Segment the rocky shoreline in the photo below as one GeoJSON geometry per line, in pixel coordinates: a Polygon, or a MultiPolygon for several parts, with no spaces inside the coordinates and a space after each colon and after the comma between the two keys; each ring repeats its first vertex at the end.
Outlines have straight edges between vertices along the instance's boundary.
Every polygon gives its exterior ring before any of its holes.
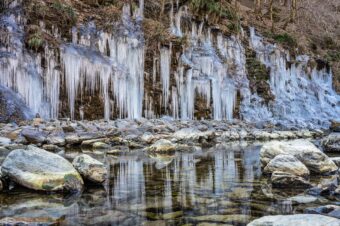
{"type": "MultiPolygon", "coordinates": [[[[261,149],[260,157],[263,175],[268,178],[268,186],[277,189],[293,188],[304,189],[308,196],[321,196],[338,200],[340,196],[339,178],[338,173],[340,162],[338,157],[329,157],[324,153],[328,151],[335,152],[339,150],[340,138],[339,133],[319,130],[286,130],[269,126],[259,126],[245,123],[241,121],[227,122],[222,123],[217,121],[175,121],[167,118],[154,120],[79,121],[61,120],[46,121],[38,117],[30,121],[25,121],[20,123],[0,124],[0,150],[3,155],[1,171],[1,188],[7,190],[9,185],[13,182],[30,189],[39,191],[52,192],[80,193],[88,183],[102,185],[108,178],[109,172],[106,165],[83,152],[78,153],[70,159],[65,156],[65,151],[81,148],[96,153],[102,153],[106,155],[118,155],[131,152],[147,152],[156,158],[162,158],[175,152],[192,152],[218,144],[224,144],[230,142],[259,142],[264,143],[261,149]],[[316,184],[308,180],[311,174],[317,174],[325,178],[321,183],[316,184]],[[317,146],[309,141],[320,140],[317,146]]],[[[340,218],[340,208],[332,206],[320,206],[315,209],[310,209],[308,213],[317,213],[331,217],[340,218]]],[[[294,222],[303,222],[300,216],[286,218],[294,222]]],[[[260,219],[249,225],[259,225],[260,219]]]]}

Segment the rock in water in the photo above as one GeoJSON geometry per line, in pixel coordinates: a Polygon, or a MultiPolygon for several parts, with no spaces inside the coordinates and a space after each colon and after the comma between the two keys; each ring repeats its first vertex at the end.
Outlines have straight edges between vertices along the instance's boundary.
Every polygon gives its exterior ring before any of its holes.
{"type": "Polygon", "coordinates": [[[301,225],[306,226],[339,226],[340,224],[340,220],[339,220],[335,218],[321,215],[311,214],[297,214],[295,215],[284,215],[268,216],[262,217],[253,221],[246,226],[250,226],[282,226],[301,225]]]}
{"type": "Polygon", "coordinates": [[[321,143],[323,147],[324,151],[333,152],[340,152],[340,132],[336,133],[332,133],[330,134],[326,137],[322,139],[321,143]]]}
{"type": "Polygon", "coordinates": [[[169,152],[176,151],[177,147],[177,145],[168,140],[164,139],[163,139],[156,141],[154,144],[147,148],[147,150],[155,152],[169,152]]]}
{"type": "Polygon", "coordinates": [[[264,170],[265,173],[272,173],[276,171],[279,171],[289,173],[293,175],[304,177],[309,176],[309,171],[305,165],[296,158],[294,156],[290,155],[281,154],[279,155],[278,155],[268,163],[264,170]]]}
{"type": "Polygon", "coordinates": [[[317,173],[328,173],[336,171],[338,168],[332,160],[326,155],[317,148],[314,144],[309,141],[305,140],[295,140],[291,141],[272,141],[267,143],[262,146],[261,150],[260,155],[262,166],[266,166],[272,159],[281,154],[285,154],[292,155],[302,162],[310,171],[317,173]]]}
{"type": "Polygon", "coordinates": [[[107,177],[108,173],[107,169],[104,164],[95,159],[88,155],[84,154],[77,156],[73,161],[73,165],[83,177],[93,182],[98,183],[103,183],[107,177]]]}
{"type": "Polygon", "coordinates": [[[58,155],[46,151],[32,146],[29,146],[27,150],[19,149],[10,152],[4,161],[2,167],[2,173],[17,183],[23,186],[34,190],[51,191],[67,191],[74,192],[81,191],[83,187],[83,181],[80,175],[74,168],[71,163],[58,155]]]}

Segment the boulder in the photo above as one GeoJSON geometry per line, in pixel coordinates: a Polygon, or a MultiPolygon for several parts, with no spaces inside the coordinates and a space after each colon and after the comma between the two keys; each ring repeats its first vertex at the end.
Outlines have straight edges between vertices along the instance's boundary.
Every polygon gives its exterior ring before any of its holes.
{"type": "Polygon", "coordinates": [[[317,173],[330,173],[336,171],[338,168],[332,160],[326,155],[317,148],[314,144],[309,141],[299,139],[301,140],[285,141],[273,141],[265,143],[262,147],[260,153],[260,157],[262,166],[266,166],[270,161],[278,155],[283,154],[287,154],[292,155],[302,162],[310,171],[317,173]]]}
{"type": "Polygon", "coordinates": [[[305,211],[303,212],[310,214],[320,214],[328,216],[333,217],[340,219],[340,206],[334,205],[325,205],[327,206],[312,207],[305,209],[305,211]]]}
{"type": "Polygon", "coordinates": [[[215,132],[211,130],[205,131],[203,132],[199,130],[196,128],[184,128],[180,130],[179,130],[174,133],[173,137],[178,140],[187,140],[198,141],[202,139],[207,140],[212,140],[215,136],[215,132]]]}
{"type": "Polygon", "coordinates": [[[23,186],[34,190],[49,191],[69,191],[73,192],[82,190],[83,186],[83,181],[80,175],[74,168],[70,162],[60,156],[32,146],[29,146],[27,150],[20,149],[14,150],[7,156],[2,165],[2,173],[10,178],[10,179],[23,186]]]}
{"type": "Polygon", "coordinates": [[[336,132],[338,133],[332,133],[322,139],[321,144],[325,152],[340,152],[340,132],[336,132]]]}
{"type": "Polygon", "coordinates": [[[40,144],[45,142],[46,140],[46,134],[43,132],[39,130],[30,128],[26,128],[22,130],[21,134],[25,137],[28,142],[35,144],[40,144]]]}
{"type": "Polygon", "coordinates": [[[331,226],[339,226],[340,224],[340,220],[339,220],[335,218],[321,215],[311,214],[297,214],[293,215],[285,215],[265,216],[260,218],[253,221],[246,226],[262,226],[266,225],[275,226],[290,226],[288,225],[318,226],[324,225],[331,226]]]}
{"type": "Polygon", "coordinates": [[[50,144],[60,146],[64,146],[65,144],[65,136],[63,132],[55,132],[57,133],[53,133],[48,136],[46,140],[48,144],[50,144]]]}
{"type": "Polygon", "coordinates": [[[8,138],[4,137],[0,137],[0,146],[5,146],[11,143],[11,140],[8,138]]]}
{"type": "Polygon", "coordinates": [[[177,145],[168,140],[164,139],[163,139],[156,141],[154,144],[147,148],[147,150],[155,152],[167,152],[176,151],[177,145]]]}
{"type": "Polygon", "coordinates": [[[306,180],[302,177],[283,172],[274,172],[271,177],[271,182],[273,187],[276,188],[284,188],[288,187],[301,188],[310,188],[312,185],[306,180]]]}
{"type": "Polygon", "coordinates": [[[282,154],[275,156],[267,165],[264,169],[263,173],[272,173],[276,171],[286,172],[287,173],[298,176],[304,177],[309,176],[309,171],[306,166],[293,156],[291,155],[282,154]]]}
{"type": "Polygon", "coordinates": [[[108,171],[104,164],[95,159],[88,155],[84,154],[78,156],[74,159],[72,163],[73,165],[83,177],[93,182],[98,183],[103,183],[106,179],[108,175],[108,171]]]}

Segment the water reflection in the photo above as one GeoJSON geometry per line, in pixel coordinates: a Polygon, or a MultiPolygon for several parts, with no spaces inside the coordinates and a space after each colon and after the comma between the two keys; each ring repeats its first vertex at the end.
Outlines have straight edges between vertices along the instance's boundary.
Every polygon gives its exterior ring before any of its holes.
{"type": "Polygon", "coordinates": [[[307,204],[295,201],[305,198],[297,196],[302,190],[285,191],[273,190],[266,182],[266,178],[261,176],[259,157],[260,145],[238,145],[218,145],[213,148],[190,153],[176,153],[164,155],[139,152],[118,156],[93,155],[94,157],[110,165],[110,180],[102,187],[88,187],[81,196],[67,197],[56,194],[51,195],[31,193],[26,190],[15,189],[7,194],[0,194],[0,217],[3,223],[9,221],[30,222],[36,225],[54,223],[62,225],[178,225],[189,223],[193,225],[204,222],[225,223],[236,225],[244,225],[255,218],[263,215],[276,214],[300,213],[308,206],[323,203],[331,204],[333,201],[308,198],[307,204]]]}

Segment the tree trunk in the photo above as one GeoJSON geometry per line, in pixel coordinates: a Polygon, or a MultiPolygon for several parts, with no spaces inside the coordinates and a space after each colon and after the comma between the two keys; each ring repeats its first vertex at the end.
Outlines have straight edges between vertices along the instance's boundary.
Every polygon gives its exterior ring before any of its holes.
{"type": "Polygon", "coordinates": [[[291,0],[290,16],[290,21],[294,23],[296,19],[297,9],[297,0],[291,0]]]}
{"type": "Polygon", "coordinates": [[[272,33],[274,31],[274,27],[273,12],[273,0],[270,0],[269,5],[269,10],[271,23],[271,27],[272,33]]]}

